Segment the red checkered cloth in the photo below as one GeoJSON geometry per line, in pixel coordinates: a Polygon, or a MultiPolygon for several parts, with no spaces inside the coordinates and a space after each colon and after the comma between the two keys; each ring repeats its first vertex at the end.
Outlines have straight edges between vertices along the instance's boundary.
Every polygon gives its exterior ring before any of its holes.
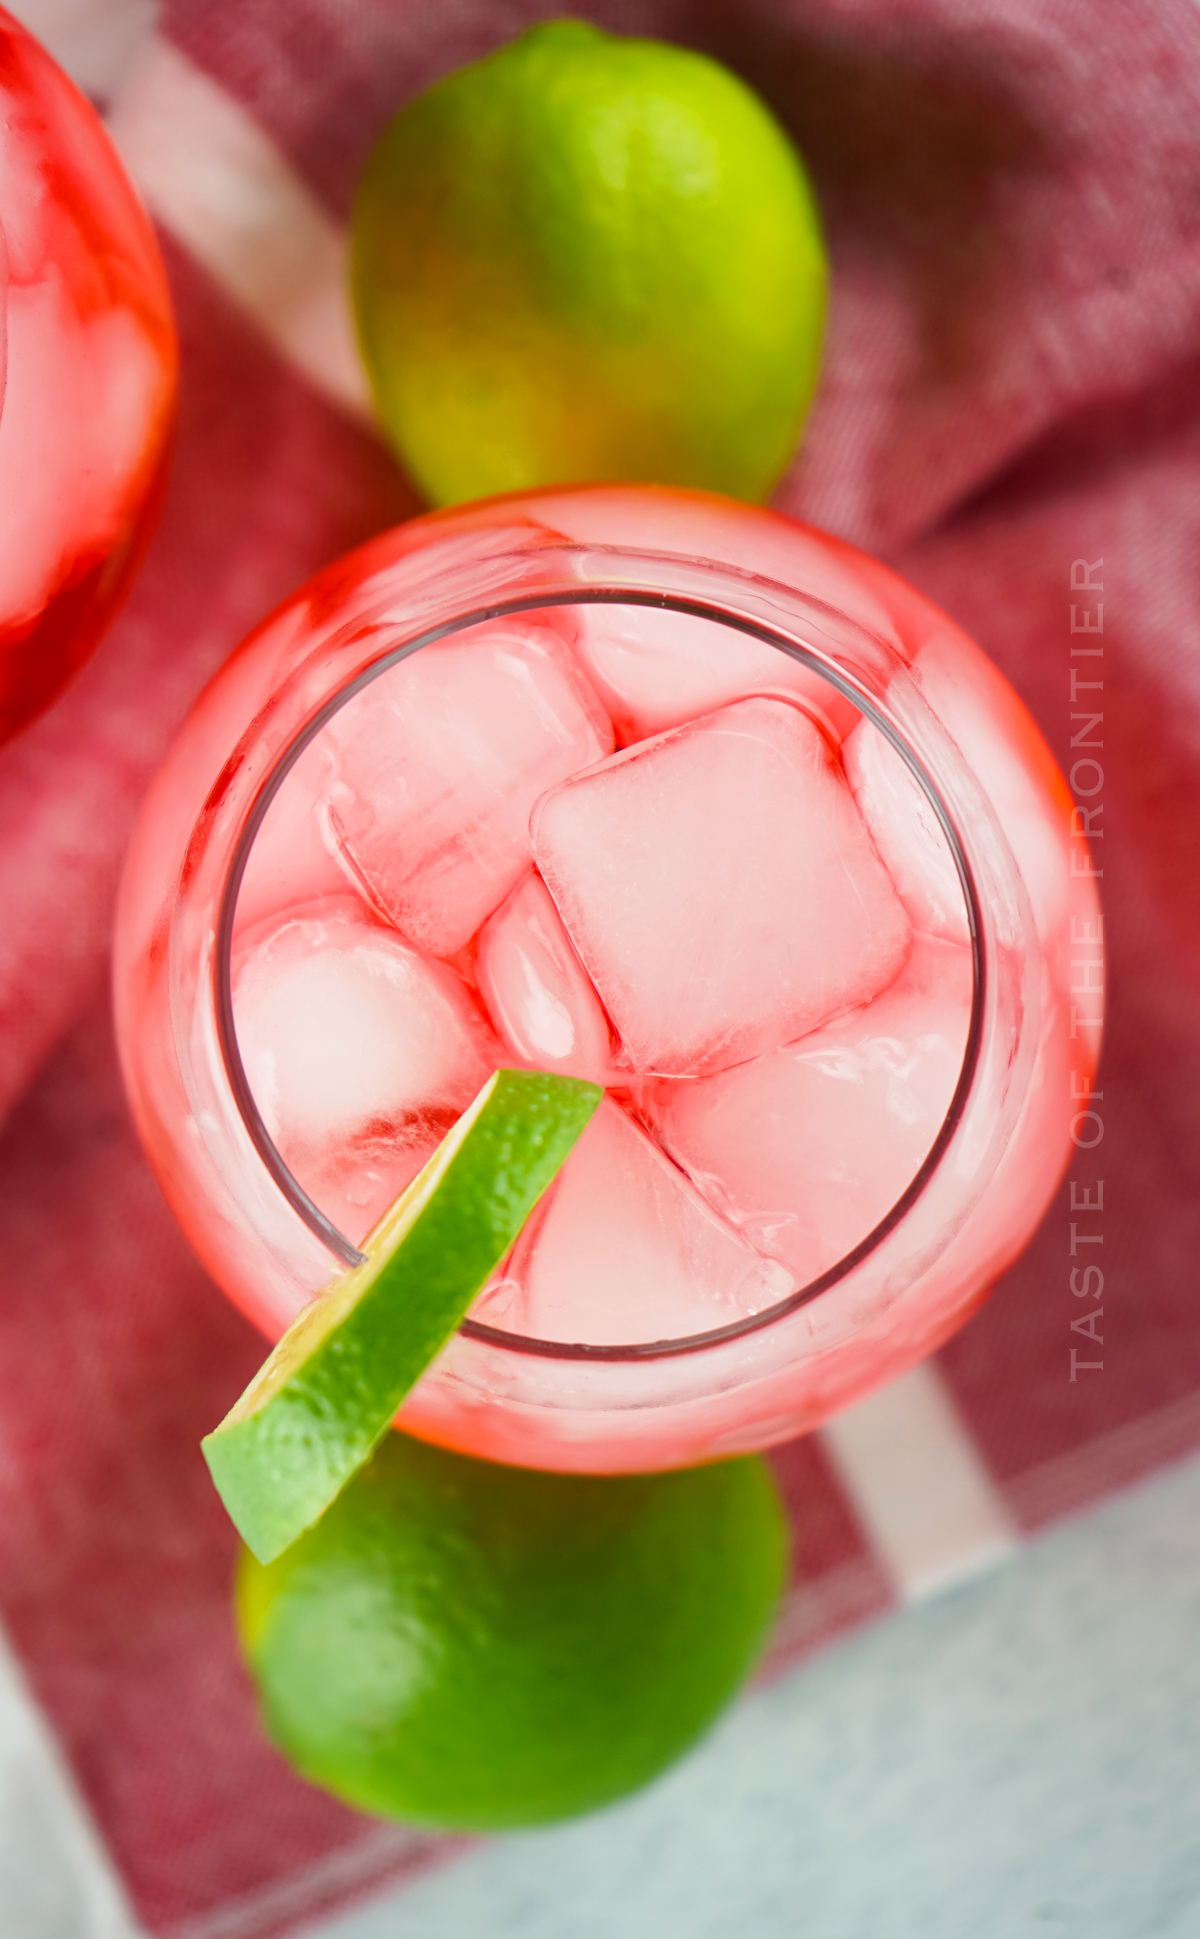
{"type": "MultiPolygon", "coordinates": [[[[1104,1179],[1102,1346],[1074,1332],[1068,1187],[989,1305],[939,1356],[942,1373],[1017,1524],[1028,1531],[1200,1443],[1200,1310],[1193,1296],[1200,1245],[1200,1025],[1200,549],[1200,17],[1190,0],[1135,10],[1117,0],[657,0],[576,7],[610,29],[661,34],[715,53],[762,90],[809,158],[828,228],[835,274],[826,371],[803,451],[776,503],[880,553],[944,606],[996,657],[1070,768],[1070,667],[1103,666],[1103,867],[1110,969],[1102,1144],[1074,1165],[1077,1185],[1104,1179]],[[1072,662],[1071,602],[1091,613],[1103,597],[1103,659],[1072,662]],[[1071,589],[1074,561],[1087,560],[1104,594],[1071,589]]],[[[114,890],[137,803],[193,695],[253,621],[321,564],[414,509],[414,497],[376,440],[308,386],[178,243],[164,233],[183,342],[182,414],[173,483],[160,530],[132,602],[92,664],[50,714],[0,755],[0,1259],[0,1602],[5,1623],[145,1925],[152,1933],[260,1939],[455,1847],[344,1811],[293,1776],[261,1737],[232,1636],[228,1593],[235,1538],[208,1483],[197,1445],[257,1365],[263,1346],[194,1264],[163,1206],[130,1130],[112,1050],[105,985],[114,890]]],[[[523,0],[168,0],[158,32],[248,113],[335,223],[343,223],[357,170],[383,120],[416,90],[556,7],[523,0]]],[[[797,1580],[776,1647],[780,1662],[889,1603],[887,1579],[815,1439],[777,1454],[796,1529],[797,1580]]]]}

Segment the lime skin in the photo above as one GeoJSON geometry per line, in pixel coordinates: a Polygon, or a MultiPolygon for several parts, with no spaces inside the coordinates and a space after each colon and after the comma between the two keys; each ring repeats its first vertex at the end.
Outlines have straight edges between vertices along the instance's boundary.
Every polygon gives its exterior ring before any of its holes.
{"type": "Polygon", "coordinates": [[[692,1743],[733,1695],[761,1648],[786,1573],[787,1527],[768,1468],[756,1457],[663,1474],[609,1477],[549,1473],[482,1462],[392,1432],[322,1519],[269,1566],[243,1551],[235,1594],[239,1627],[269,1735],[304,1776],[365,1811],[455,1830],[492,1830],[537,1824],[593,1809],[646,1783],[692,1743]]]}
{"type": "Polygon", "coordinates": [[[720,64],[674,44],[608,35],[581,21],[559,20],[534,28],[486,59],[452,73],[397,114],[369,159],[352,216],[352,286],[360,339],[382,423],[419,487],[435,505],[564,481],[639,480],[706,488],[754,501],[766,496],[788,462],[817,377],[825,306],[826,262],[817,209],[798,153],[758,96],[720,64]]]}
{"type": "Polygon", "coordinates": [[[363,1261],[302,1309],[243,1395],[201,1446],[219,1493],[245,1541],[261,1561],[271,1561],[313,1523],[377,1446],[403,1398],[451,1336],[593,1115],[602,1095],[601,1087],[559,1074],[503,1069],[495,1072],[425,1166],[368,1234],[363,1261]]]}

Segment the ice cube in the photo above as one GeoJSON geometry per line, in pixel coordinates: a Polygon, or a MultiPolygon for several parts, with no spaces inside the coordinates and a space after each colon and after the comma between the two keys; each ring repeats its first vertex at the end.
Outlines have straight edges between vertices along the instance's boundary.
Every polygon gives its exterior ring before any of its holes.
{"type": "Polygon", "coordinates": [[[859,711],[825,679],[775,648],[728,627],[669,609],[603,604],[578,606],[576,651],[625,744],[684,723],[743,697],[783,690],[812,713],[835,745],[859,723],[859,711]]]}
{"type": "Polygon", "coordinates": [[[1019,697],[978,647],[948,623],[924,645],[915,669],[924,696],[964,754],[974,776],[991,801],[1027,889],[1038,934],[1047,955],[1053,980],[1063,996],[1071,994],[1071,933],[1078,920],[1095,919],[1097,884],[1077,872],[1070,851],[1072,798],[1037,727],[1019,697]]]}
{"type": "MultiPolygon", "coordinates": [[[[0,380],[4,433],[0,448],[0,622],[31,621],[61,586],[70,560],[91,571],[123,542],[145,485],[147,455],[156,453],[162,414],[169,410],[171,355],[154,334],[155,323],[127,280],[132,264],[104,248],[97,231],[94,245],[104,251],[89,261],[79,288],[47,249],[78,251],[81,239],[32,234],[25,238],[20,272],[10,258],[0,330],[7,321],[7,386],[0,380]]],[[[45,178],[39,192],[14,197],[6,135],[5,216],[41,228],[46,203],[55,192],[45,178]]]]}
{"type": "Polygon", "coordinates": [[[863,721],[843,743],[842,760],[857,806],[915,928],[950,941],[968,943],[969,933],[964,895],[949,846],[931,803],[907,766],[882,733],[868,721],[863,721]]]}
{"type": "Polygon", "coordinates": [[[357,1243],[429,1156],[503,1056],[465,988],[451,971],[422,957],[347,897],[295,910],[247,935],[234,960],[234,1009],[239,1043],[252,1094],[285,1160],[318,1205],[357,1243]]]}
{"type": "Polygon", "coordinates": [[[965,1049],[972,989],[971,952],[961,945],[917,935],[902,976],[874,1002],[826,1023],[819,1031],[733,1070],[700,1081],[656,1080],[639,1100],[662,1143],[709,1198],[760,1250],[785,1262],[803,1284],[832,1265],[872,1230],[906,1189],[936,1138],[955,1090],[965,1049]]]}
{"type": "Polygon", "coordinates": [[[490,919],[480,936],[476,966],[479,986],[498,1036],[518,1059],[537,1068],[561,1072],[603,1083],[610,1075],[612,1046],[607,1018],[540,876],[531,872],[490,919]]]}
{"type": "Polygon", "coordinates": [[[238,897],[235,933],[240,935],[269,916],[328,895],[345,899],[348,886],[345,871],[334,852],[325,817],[328,787],[333,773],[332,753],[323,736],[317,736],[291,770],[271,804],[253,842],[238,897]]]}
{"type": "Polygon", "coordinates": [[[793,1289],[792,1275],[776,1261],[763,1259],[698,1194],[683,1175],[614,1101],[605,1098],[546,1198],[525,1227],[499,1284],[494,1284],[479,1305],[478,1316],[536,1337],[603,1344],[674,1338],[724,1325],[775,1303],[793,1289]]]}
{"type": "Polygon", "coordinates": [[[835,1012],[867,1000],[896,976],[907,952],[911,926],[818,729],[796,708],[777,700],[751,698],[615,756],[543,796],[531,821],[535,860],[634,1069],[671,1074],[711,1072],[789,1041],[835,1012]]]}
{"type": "Polygon", "coordinates": [[[558,632],[548,622],[521,619],[495,622],[425,648],[393,667],[345,707],[327,729],[335,751],[336,775],[331,791],[330,825],[348,871],[411,943],[434,956],[449,956],[462,947],[530,865],[528,817],[537,796],[573,771],[600,758],[614,745],[611,724],[558,632]]]}

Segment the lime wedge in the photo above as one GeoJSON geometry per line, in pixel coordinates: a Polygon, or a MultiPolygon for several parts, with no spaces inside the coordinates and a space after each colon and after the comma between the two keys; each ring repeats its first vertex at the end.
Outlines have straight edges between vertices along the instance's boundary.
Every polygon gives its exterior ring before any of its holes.
{"type": "Polygon", "coordinates": [[[261,1562],[270,1562],[318,1518],[377,1447],[402,1399],[452,1334],[587,1125],[603,1094],[599,1086],[560,1075],[502,1069],[492,1076],[414,1181],[377,1224],[365,1243],[366,1259],[302,1311],[226,1418],[201,1444],[216,1487],[247,1545],[261,1562]]]}

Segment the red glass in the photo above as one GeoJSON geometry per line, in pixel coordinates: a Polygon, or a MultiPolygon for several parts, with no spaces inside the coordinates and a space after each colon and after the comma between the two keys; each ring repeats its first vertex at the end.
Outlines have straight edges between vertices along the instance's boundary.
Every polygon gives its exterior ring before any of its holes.
{"type": "MultiPolygon", "coordinates": [[[[323,736],[336,720],[369,722],[410,654],[443,656],[505,615],[535,615],[586,672],[627,749],[679,718],[801,680],[847,762],[854,734],[881,733],[928,782],[975,898],[955,948],[975,986],[960,1078],[942,1128],[900,1196],[864,1239],[806,1285],[725,1325],[682,1311],[677,1324],[627,1312],[629,1205],[614,1196],[610,1224],[623,1260],[597,1297],[582,1293],[551,1334],[484,1294],[467,1324],[409,1396],[400,1420],[412,1432],[468,1452],[538,1467],[611,1471],[687,1464],[773,1443],[808,1428],[931,1350],[971,1313],[1036,1227],[1070,1153],[1071,1100],[1088,1089],[1100,1026],[1069,1011],[1073,953],[1100,956],[1095,882],[1072,867],[1069,795],[1032,720],[984,655],[940,612],[869,557],[792,521],[701,494],[608,487],[535,494],[417,520],[339,562],[302,590],[241,647],[198,702],[146,802],[121,891],[115,962],[118,1029],[130,1096],[148,1154],[179,1221],[214,1278],[273,1339],[354,1251],[373,1210],[297,1181],[266,1134],[232,1015],[230,951],[289,914],[341,920],[348,881],[319,836],[323,736]],[[664,658],[648,625],[657,607],[673,615],[664,658]],[[637,690],[641,721],[622,720],[621,691],[637,690]]],[[[895,1156],[896,1118],[880,1110],[855,1130],[854,1172],[868,1182],[895,1156]]],[[[454,936],[441,937],[429,975],[443,994],[471,972],[454,936]]],[[[388,1040],[368,990],[355,1017],[383,1058],[388,1040]]],[[[900,795],[881,798],[876,833],[909,825],[900,795]]],[[[476,980],[498,1018],[485,937],[476,980]]],[[[320,1040],[351,1010],[326,994],[320,1040]]],[[[455,1000],[466,1044],[474,994],[464,981],[455,1000]]],[[[936,930],[939,920],[910,883],[916,916],[936,930]]],[[[905,850],[884,842],[902,884],[905,850]]],[[[317,1159],[337,1142],[317,1125],[317,1159]]],[[[751,1168],[755,1122],[742,1116],[751,1168]]],[[[770,845],[778,832],[763,821],[755,838],[770,845]]],[[[468,772],[489,772],[483,744],[468,772]]]]}
{"type": "Polygon", "coordinates": [[[0,9],[0,308],[7,344],[7,372],[0,403],[0,742],[40,712],[86,660],[129,589],[153,524],[165,478],[176,386],[177,352],[167,280],[152,227],[94,110],[31,35],[0,9]]]}

